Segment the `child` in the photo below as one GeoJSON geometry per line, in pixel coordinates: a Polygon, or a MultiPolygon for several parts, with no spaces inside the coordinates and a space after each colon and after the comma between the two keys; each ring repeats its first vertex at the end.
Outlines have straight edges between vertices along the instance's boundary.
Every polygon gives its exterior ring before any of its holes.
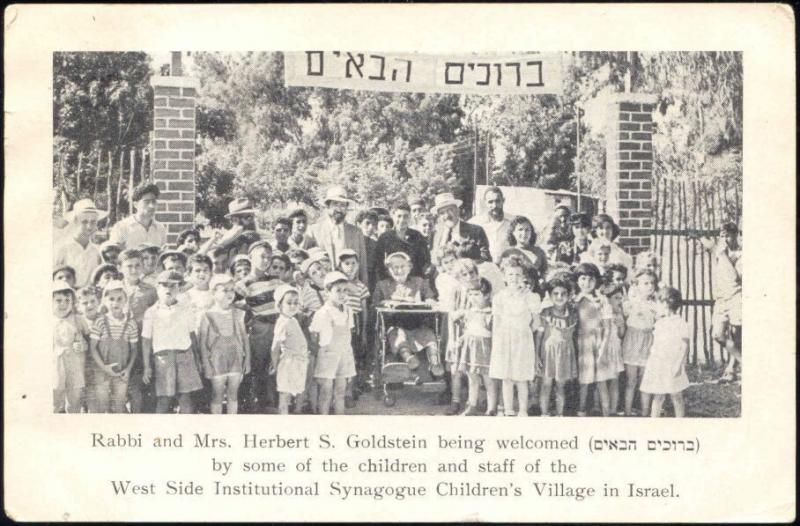
{"type": "MultiPolygon", "coordinates": [[[[145,312],[158,301],[156,289],[142,280],[143,254],[137,250],[129,249],[122,252],[119,257],[120,265],[125,292],[128,300],[128,309],[132,318],[137,326],[137,335],[141,333],[145,312]]],[[[150,412],[154,409],[152,389],[148,389],[142,382],[143,365],[141,358],[133,361],[133,366],[128,379],[128,395],[131,413],[150,412]]],[[[140,339],[136,349],[136,354],[140,355],[140,339]]]]}
{"type": "Polygon", "coordinates": [[[91,279],[91,284],[95,287],[101,290],[110,282],[122,279],[116,266],[107,263],[99,266],[93,271],[91,279]]]}
{"type": "Polygon", "coordinates": [[[608,245],[609,257],[608,263],[620,264],[630,269],[633,263],[633,258],[619,246],[616,240],[620,232],[620,228],[615,222],[612,217],[606,214],[597,214],[592,221],[592,234],[594,239],[591,244],[608,245]]]}
{"type": "Polygon", "coordinates": [[[138,247],[138,249],[142,257],[142,276],[141,280],[145,283],[155,288],[157,284],[159,246],[144,243],[138,247]]]}
{"type": "Polygon", "coordinates": [[[292,275],[291,262],[286,254],[278,252],[272,255],[270,265],[269,274],[281,280],[283,283],[288,284],[292,281],[292,275]]]}
{"type": "Polygon", "coordinates": [[[622,355],[622,343],[626,329],[623,309],[624,293],[624,288],[620,285],[612,283],[607,283],[603,291],[611,308],[612,316],[612,321],[608,337],[607,349],[598,363],[598,382],[605,381],[609,394],[609,410],[612,415],[618,414],[619,398],[619,374],[625,370],[622,355]]]}
{"type": "Polygon", "coordinates": [[[538,351],[537,373],[542,379],[539,401],[542,416],[549,416],[549,404],[553,383],[556,387],[556,416],[563,416],[565,401],[565,383],[578,377],[576,361],[575,334],[578,323],[578,313],[569,301],[573,288],[569,276],[557,275],[546,283],[551,305],[542,309],[541,316],[541,324],[536,333],[535,346],[538,351]]]}
{"type": "Polygon", "coordinates": [[[324,285],[328,293],[328,298],[324,305],[315,313],[310,326],[311,333],[317,338],[319,349],[314,371],[314,377],[319,385],[319,399],[318,406],[321,414],[329,414],[332,400],[335,414],[345,414],[345,395],[347,380],[356,374],[353,352],[351,344],[351,330],[353,326],[353,318],[346,306],[346,288],[349,281],[345,275],[339,272],[331,272],[324,278],[324,285]]]}
{"type": "Polygon", "coordinates": [[[252,269],[252,265],[248,257],[243,254],[239,254],[234,257],[229,270],[235,281],[242,281],[250,275],[252,269]]]}
{"type": "Polygon", "coordinates": [[[394,228],[394,223],[392,218],[387,214],[383,215],[379,215],[376,223],[377,227],[376,232],[376,237],[379,238],[384,233],[394,228]]]}
{"type": "MultiPolygon", "coordinates": [[[[299,321],[303,330],[307,332],[315,314],[325,303],[327,299],[327,292],[324,285],[324,281],[326,273],[324,265],[328,258],[326,254],[317,252],[314,256],[310,256],[300,264],[300,269],[304,283],[300,293],[300,308],[299,321]]],[[[306,392],[304,393],[303,412],[318,413],[318,385],[314,378],[314,370],[318,349],[317,342],[310,338],[307,333],[307,340],[309,344],[309,363],[308,363],[306,392]]]]}
{"type": "Polygon", "coordinates": [[[228,251],[220,247],[211,248],[208,254],[213,263],[213,274],[227,274],[229,270],[228,257],[228,251]]]}
{"type": "Polygon", "coordinates": [[[104,263],[112,265],[117,267],[118,261],[118,257],[120,253],[121,249],[119,245],[111,240],[103,242],[100,246],[100,250],[102,258],[104,263]]]}
{"type": "Polygon", "coordinates": [[[111,281],[103,290],[103,303],[106,308],[106,314],[97,317],[91,329],[90,350],[93,364],[90,388],[93,394],[92,412],[100,413],[124,413],[127,397],[129,377],[137,357],[139,330],[135,322],[128,312],[128,300],[124,284],[120,281],[111,281]]]}
{"type": "Polygon", "coordinates": [[[57,267],[53,270],[53,281],[62,280],[66,282],[71,288],[75,289],[76,285],[76,277],[75,270],[70,266],[66,265],[62,265],[57,267]]]}
{"type": "Polygon", "coordinates": [[[290,213],[288,218],[290,222],[291,232],[288,241],[291,249],[297,249],[306,250],[316,245],[315,239],[306,234],[309,223],[307,213],[302,209],[296,209],[290,213]]]}
{"type": "MultiPolygon", "coordinates": [[[[445,414],[449,416],[460,414],[464,409],[461,404],[461,389],[464,373],[459,367],[462,361],[461,353],[462,349],[459,342],[463,333],[463,322],[458,313],[468,308],[468,291],[474,287],[479,287],[480,278],[478,267],[474,260],[466,257],[454,260],[452,271],[455,281],[449,291],[445,288],[440,294],[439,306],[443,311],[448,312],[447,327],[446,352],[445,360],[449,374],[446,378],[450,395],[450,405],[445,414]]],[[[444,245],[443,253],[447,253],[449,245],[444,245]]],[[[444,274],[442,282],[447,283],[446,274],[444,274]]],[[[458,247],[454,247],[454,251],[458,252],[458,247]]],[[[447,255],[443,259],[447,262],[447,255]]]]}
{"type": "Polygon", "coordinates": [[[681,294],[678,290],[668,287],[660,291],[659,300],[667,314],[656,322],[654,330],[654,339],[652,349],[648,357],[640,388],[641,392],[653,397],[652,408],[650,416],[659,418],[665,397],[669,395],[675,411],[675,417],[684,417],[684,403],[682,393],[689,385],[685,367],[686,359],[689,349],[689,327],[679,313],[682,302],[681,294]]]}
{"type": "Polygon", "coordinates": [[[212,395],[210,403],[210,413],[221,414],[223,402],[227,394],[227,414],[238,414],[238,391],[244,375],[249,373],[250,365],[250,348],[245,325],[245,311],[233,308],[234,292],[234,280],[229,274],[215,274],[210,281],[209,286],[214,302],[210,308],[200,314],[198,335],[205,377],[211,382],[212,395]]]}
{"type": "Polygon", "coordinates": [[[601,273],[602,276],[606,271],[610,263],[612,249],[612,245],[607,241],[598,239],[591,244],[588,251],[590,260],[597,266],[601,273]]]}
{"type": "Polygon", "coordinates": [[[209,285],[212,274],[212,261],[208,256],[200,254],[194,254],[188,258],[188,282],[192,285],[185,293],[187,299],[193,309],[199,326],[200,316],[214,304],[214,297],[209,285]]]}
{"type": "Polygon", "coordinates": [[[85,362],[89,330],[85,323],[74,311],[75,292],[65,281],[58,280],[53,282],[53,309],[54,323],[53,356],[54,412],[59,413],[67,412],[74,413],[80,412],[82,405],[82,392],[85,386],[85,362]]]}
{"type": "Polygon", "coordinates": [[[291,272],[292,284],[300,290],[301,290],[304,285],[304,276],[300,269],[301,264],[309,257],[308,253],[303,249],[295,248],[290,250],[287,254],[291,263],[291,272]]]}
{"type": "Polygon", "coordinates": [[[597,289],[601,279],[600,272],[593,263],[581,263],[576,268],[575,273],[579,290],[575,303],[578,314],[578,334],[577,338],[579,398],[578,416],[586,416],[588,389],[594,385],[599,396],[602,414],[607,417],[610,413],[609,393],[606,384],[599,378],[607,378],[608,371],[603,368],[604,363],[608,367],[606,355],[612,316],[611,308],[606,299],[597,289]]]}
{"type": "MultiPolygon", "coordinates": [[[[657,277],[651,270],[639,270],[636,275],[635,282],[635,295],[633,289],[627,302],[623,305],[625,317],[626,329],[622,348],[626,374],[625,411],[626,416],[631,416],[633,412],[633,403],[637,386],[641,379],[653,341],[653,333],[656,309],[655,295],[657,290],[657,277]]],[[[650,401],[647,395],[642,394],[641,401],[642,416],[647,416],[650,401]]]]}
{"type": "Polygon", "coordinates": [[[177,238],[177,243],[178,250],[190,256],[198,252],[200,244],[200,234],[198,230],[192,228],[182,231],[177,238]]]}
{"type": "Polygon", "coordinates": [[[621,290],[623,297],[626,297],[627,287],[628,269],[623,265],[615,263],[611,263],[606,268],[603,279],[607,286],[621,290]]]}
{"type": "Polygon", "coordinates": [[[191,393],[201,389],[202,385],[196,356],[199,350],[195,330],[195,321],[190,310],[183,303],[179,303],[177,298],[184,281],[182,273],[166,270],[158,275],[158,303],[149,308],[144,315],[142,333],[143,365],[143,382],[148,385],[152,378],[155,382],[156,401],[156,413],[165,413],[169,411],[172,400],[177,396],[180,413],[192,413],[194,409],[191,393]]]}
{"type": "Polygon", "coordinates": [[[280,314],[275,327],[275,333],[272,344],[272,363],[270,374],[277,374],[277,388],[279,395],[279,414],[289,414],[289,407],[293,398],[295,402],[294,411],[299,414],[302,410],[302,401],[299,396],[305,391],[309,358],[308,347],[305,335],[296,318],[300,306],[298,289],[288,285],[284,285],[275,290],[275,298],[280,314]]]}
{"type": "Polygon", "coordinates": [[[537,327],[541,303],[539,296],[525,289],[523,282],[526,271],[518,261],[511,259],[505,263],[503,270],[507,287],[496,294],[493,300],[493,337],[489,377],[502,381],[504,412],[506,416],[514,416],[514,392],[516,387],[518,405],[517,416],[528,416],[528,382],[534,379],[535,351],[533,334],[537,327]]]}
{"type": "Polygon", "coordinates": [[[166,250],[159,255],[158,262],[159,268],[168,271],[176,272],[184,275],[186,271],[187,255],[182,252],[174,250],[166,250]]]}
{"type": "Polygon", "coordinates": [[[76,299],[78,310],[86,323],[87,327],[91,327],[101,312],[100,303],[101,294],[100,290],[92,286],[86,286],[76,292],[76,299]]]}
{"type": "Polygon", "coordinates": [[[370,294],[366,285],[359,280],[359,262],[357,253],[351,249],[343,249],[339,255],[339,269],[349,280],[346,290],[347,298],[346,304],[354,316],[354,325],[352,341],[356,362],[358,386],[354,386],[352,381],[348,383],[347,392],[345,402],[348,409],[353,407],[359,390],[366,384],[366,376],[368,372],[366,361],[367,341],[367,304],[370,294]]]}
{"type": "Polygon", "coordinates": [[[492,289],[490,283],[485,278],[480,278],[477,285],[473,284],[467,291],[468,310],[463,313],[464,330],[460,345],[460,360],[459,371],[468,375],[469,384],[468,397],[468,405],[463,416],[473,416],[478,414],[478,401],[481,378],[486,391],[487,403],[486,416],[495,416],[497,409],[497,396],[495,383],[489,375],[489,367],[491,362],[492,338],[491,332],[492,324],[491,293],[492,289]]]}
{"type": "Polygon", "coordinates": [[[369,238],[375,240],[377,239],[377,235],[376,228],[377,228],[378,216],[374,211],[368,210],[361,210],[355,218],[355,223],[360,229],[365,238],[369,238]]]}
{"type": "MultiPolygon", "coordinates": [[[[379,281],[375,288],[374,299],[376,305],[387,304],[394,302],[419,303],[434,303],[433,293],[427,281],[420,277],[410,276],[412,265],[410,256],[404,252],[395,252],[386,257],[385,263],[391,278],[379,281]]],[[[412,372],[419,367],[419,361],[415,354],[425,350],[428,359],[429,369],[432,376],[441,377],[444,373],[444,369],[440,362],[438,343],[433,330],[413,319],[409,319],[390,327],[387,333],[387,337],[391,354],[402,359],[412,372]]]]}

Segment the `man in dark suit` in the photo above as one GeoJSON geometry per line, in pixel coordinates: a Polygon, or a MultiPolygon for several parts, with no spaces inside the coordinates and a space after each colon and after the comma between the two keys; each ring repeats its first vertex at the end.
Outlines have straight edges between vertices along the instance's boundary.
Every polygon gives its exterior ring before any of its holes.
{"type": "Polygon", "coordinates": [[[459,199],[455,199],[452,193],[441,193],[436,196],[431,212],[439,218],[439,224],[436,229],[433,244],[433,250],[436,251],[447,243],[456,242],[460,244],[473,244],[478,247],[481,261],[491,261],[488,238],[484,230],[479,226],[468,223],[460,219],[459,208],[463,202],[459,199]]]}

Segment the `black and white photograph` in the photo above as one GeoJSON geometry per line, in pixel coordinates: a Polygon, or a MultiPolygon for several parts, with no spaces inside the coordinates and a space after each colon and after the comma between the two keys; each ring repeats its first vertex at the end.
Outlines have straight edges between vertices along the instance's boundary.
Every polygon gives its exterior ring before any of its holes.
{"type": "Polygon", "coordinates": [[[577,417],[740,417],[742,392],[743,55],[740,51],[588,51],[432,54],[327,49],[299,51],[125,51],[52,53],[53,306],[52,411],[58,413],[155,413],[577,417]]]}

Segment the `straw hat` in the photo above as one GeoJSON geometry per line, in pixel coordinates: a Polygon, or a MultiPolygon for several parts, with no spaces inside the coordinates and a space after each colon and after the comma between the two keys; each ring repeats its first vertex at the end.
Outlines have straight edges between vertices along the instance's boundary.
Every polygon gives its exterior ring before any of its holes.
{"type": "Polygon", "coordinates": [[[463,203],[463,201],[455,198],[453,194],[449,192],[445,192],[436,195],[431,211],[434,215],[438,214],[438,211],[442,208],[453,205],[460,207],[463,203]]]}
{"type": "Polygon", "coordinates": [[[253,204],[251,200],[247,198],[236,198],[228,204],[229,213],[225,215],[226,219],[233,216],[254,215],[257,211],[253,208],[253,204]]]}
{"type": "Polygon", "coordinates": [[[108,212],[97,208],[92,199],[86,198],[75,202],[71,211],[64,215],[69,222],[74,221],[77,216],[84,213],[93,213],[97,215],[97,220],[99,221],[106,218],[108,216],[108,212]]]}
{"type": "Polygon", "coordinates": [[[326,205],[330,201],[336,201],[343,202],[349,204],[354,204],[355,202],[347,196],[346,190],[340,186],[333,186],[328,188],[324,197],[320,201],[322,205],[326,205]]]}

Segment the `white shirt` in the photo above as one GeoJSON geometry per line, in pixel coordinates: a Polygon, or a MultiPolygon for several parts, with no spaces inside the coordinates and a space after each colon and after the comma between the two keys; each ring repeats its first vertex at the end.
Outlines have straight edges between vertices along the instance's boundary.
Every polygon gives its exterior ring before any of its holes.
{"type": "Polygon", "coordinates": [[[57,250],[54,261],[54,266],[68,265],[75,269],[76,279],[76,287],[81,288],[89,284],[92,272],[102,263],[102,257],[98,246],[91,242],[87,243],[85,248],[73,238],[62,243],[57,250]]]}
{"type": "Polygon", "coordinates": [[[494,261],[498,260],[505,249],[509,247],[507,239],[512,221],[516,217],[505,213],[502,221],[496,221],[487,214],[482,215],[475,216],[469,220],[469,223],[482,227],[486,234],[489,242],[489,248],[491,256],[494,261]]]}
{"type": "Polygon", "coordinates": [[[132,215],[118,222],[112,229],[110,235],[110,240],[115,242],[121,245],[123,250],[130,248],[136,249],[142,244],[146,243],[162,247],[166,244],[167,238],[167,232],[165,226],[153,219],[149,227],[146,228],[132,215]]]}
{"type": "Polygon", "coordinates": [[[185,350],[191,348],[191,340],[190,333],[195,332],[195,319],[193,310],[184,302],[178,302],[170,306],[166,306],[159,302],[148,309],[144,315],[142,331],[142,338],[151,339],[154,353],[167,350],[185,350]]]}
{"type": "Polygon", "coordinates": [[[330,345],[333,339],[333,326],[346,327],[351,330],[354,326],[354,321],[349,309],[345,307],[341,310],[326,302],[315,314],[309,327],[309,331],[319,334],[319,344],[321,348],[330,345]]]}

